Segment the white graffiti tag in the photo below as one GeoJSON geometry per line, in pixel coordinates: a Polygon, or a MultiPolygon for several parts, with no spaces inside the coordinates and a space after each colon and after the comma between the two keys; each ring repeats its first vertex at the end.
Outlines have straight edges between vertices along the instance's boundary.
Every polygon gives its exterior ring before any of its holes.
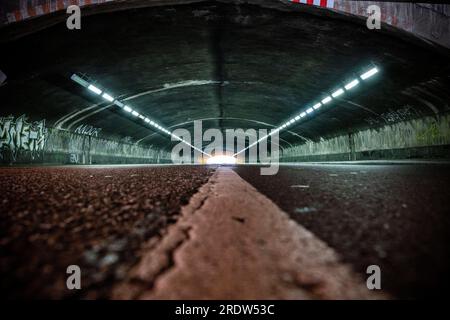
{"type": "Polygon", "coordinates": [[[103,129],[100,128],[97,128],[90,125],[81,125],[77,127],[74,132],[78,134],[96,137],[98,137],[99,132],[103,129]]]}
{"type": "Polygon", "coordinates": [[[26,116],[22,115],[16,119],[12,116],[4,117],[0,117],[0,149],[8,148],[11,152],[14,159],[18,151],[22,150],[30,152],[33,159],[36,153],[44,150],[45,142],[46,142],[47,130],[45,127],[45,120],[33,122],[28,122],[26,116]]]}

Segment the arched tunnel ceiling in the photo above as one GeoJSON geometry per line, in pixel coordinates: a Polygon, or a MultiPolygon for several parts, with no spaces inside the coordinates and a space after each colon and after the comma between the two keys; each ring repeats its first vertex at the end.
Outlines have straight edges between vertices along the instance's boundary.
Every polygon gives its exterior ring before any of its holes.
{"type": "Polygon", "coordinates": [[[304,139],[316,140],[364,128],[380,126],[393,121],[445,113],[449,110],[450,92],[448,53],[436,52],[433,48],[402,40],[400,35],[368,30],[364,25],[309,9],[287,7],[282,10],[266,8],[257,5],[214,2],[205,2],[113,12],[83,17],[81,31],[68,31],[64,23],[4,44],[0,68],[8,77],[7,83],[0,88],[1,116],[26,114],[32,120],[46,119],[47,126],[73,130],[82,123],[103,129],[102,135],[115,138],[131,137],[133,141],[168,149],[172,145],[169,140],[105,103],[70,80],[71,73],[86,74],[116,96],[126,100],[135,109],[155,119],[170,129],[183,128],[192,129],[192,120],[204,119],[203,128],[270,128],[281,124],[291,116],[327,95],[373,63],[381,68],[380,74],[341,99],[328,106],[309,120],[300,123],[280,135],[283,147],[299,143],[304,139]]]}

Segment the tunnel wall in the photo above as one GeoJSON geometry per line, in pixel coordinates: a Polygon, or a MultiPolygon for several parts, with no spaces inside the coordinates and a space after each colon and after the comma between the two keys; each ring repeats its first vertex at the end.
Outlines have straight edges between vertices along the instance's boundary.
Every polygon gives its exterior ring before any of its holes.
{"type": "Polygon", "coordinates": [[[381,21],[391,26],[405,31],[423,39],[428,40],[448,48],[450,48],[450,5],[446,4],[435,4],[417,3],[395,2],[360,1],[334,0],[333,9],[337,11],[356,16],[364,17],[368,17],[367,9],[370,5],[375,4],[379,6],[381,10],[381,21]]]}
{"type": "Polygon", "coordinates": [[[369,129],[351,133],[320,141],[309,141],[303,144],[283,150],[281,162],[316,161],[338,161],[388,159],[441,158],[450,159],[450,114],[440,116],[428,117],[396,123],[377,128],[369,129]]]}
{"type": "MultiPolygon", "coordinates": [[[[450,5],[442,4],[407,3],[401,2],[358,1],[337,0],[278,0],[287,4],[298,6],[303,6],[308,5],[327,10],[332,10],[338,13],[348,15],[365,18],[368,16],[367,9],[370,5],[375,4],[379,6],[381,10],[381,21],[388,25],[405,31],[423,39],[428,40],[448,48],[450,48],[450,5]]],[[[113,2],[126,3],[122,0],[2,0],[0,8],[0,25],[4,25],[64,10],[69,6],[73,4],[81,6],[86,6],[113,2]]],[[[146,0],[129,0],[126,5],[131,7],[134,2],[138,6],[161,4],[164,1],[146,0]]],[[[180,0],[176,1],[165,1],[169,4],[193,2],[200,2],[201,0],[180,0]]],[[[264,5],[263,1],[255,2],[264,5]]]]}
{"type": "Polygon", "coordinates": [[[445,47],[450,48],[450,5],[444,4],[411,3],[403,2],[358,1],[339,0],[282,0],[300,5],[312,5],[326,9],[330,9],[336,12],[366,19],[369,15],[367,11],[369,6],[376,5],[380,7],[381,15],[381,22],[393,27],[405,31],[425,40],[431,41],[445,47]]]}
{"type": "Polygon", "coordinates": [[[171,162],[170,154],[147,147],[126,142],[107,139],[87,134],[82,134],[45,127],[45,120],[31,122],[24,116],[16,118],[10,116],[0,118],[0,164],[28,164],[32,163],[41,164],[103,164],[166,163],[171,162]]]}

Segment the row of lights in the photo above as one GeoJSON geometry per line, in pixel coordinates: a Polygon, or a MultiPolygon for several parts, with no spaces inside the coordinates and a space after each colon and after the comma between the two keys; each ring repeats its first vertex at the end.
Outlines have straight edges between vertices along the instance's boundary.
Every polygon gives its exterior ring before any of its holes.
{"type": "MultiPolygon", "coordinates": [[[[346,92],[359,85],[360,80],[366,80],[380,71],[375,67],[359,76],[360,79],[355,79],[346,84],[343,88],[339,88],[329,96],[327,96],[312,106],[294,117],[279,127],[274,130],[271,130],[270,134],[266,135],[242,150],[234,154],[234,157],[238,155],[268,138],[268,137],[273,135],[292,125],[296,122],[310,115],[323,106],[329,103],[346,92]]],[[[72,74],[71,79],[96,94],[101,96],[105,100],[114,104],[133,116],[142,120],[147,124],[176,139],[186,144],[196,150],[210,157],[210,155],[169,131],[154,121],[134,110],[129,106],[125,104],[108,93],[89,83],[82,78],[75,74],[72,74]]]]}
{"type": "Polygon", "coordinates": [[[186,144],[196,150],[210,157],[211,155],[207,154],[202,150],[194,146],[187,141],[181,138],[149,118],[135,110],[121,101],[115,98],[110,94],[104,91],[75,74],[70,77],[73,81],[79,84],[95,94],[100,96],[108,102],[112,103],[134,117],[142,120],[148,125],[153,127],[161,132],[170,136],[177,140],[186,144]]]}
{"type": "Polygon", "coordinates": [[[348,83],[342,88],[338,89],[329,96],[324,97],[321,101],[316,103],[312,106],[302,112],[289,120],[285,123],[279,127],[273,130],[267,135],[261,138],[257,141],[251,144],[246,148],[236,153],[234,156],[238,155],[268,138],[278,132],[279,132],[292,125],[296,122],[312,114],[323,106],[333,101],[333,99],[338,97],[360,84],[360,80],[366,80],[379,72],[378,67],[374,67],[366,72],[360,75],[359,78],[353,80],[348,83]]]}

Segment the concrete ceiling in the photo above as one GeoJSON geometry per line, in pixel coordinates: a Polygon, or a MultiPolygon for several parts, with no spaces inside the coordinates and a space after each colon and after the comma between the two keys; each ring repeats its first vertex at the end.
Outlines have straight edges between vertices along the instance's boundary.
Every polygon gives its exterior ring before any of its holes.
{"type": "Polygon", "coordinates": [[[106,104],[68,79],[72,73],[85,74],[115,95],[127,99],[131,106],[171,129],[182,128],[192,129],[192,120],[205,119],[204,128],[269,128],[277,126],[306,107],[322,98],[373,63],[381,67],[381,74],[326,108],[310,120],[302,122],[280,136],[284,147],[309,139],[316,140],[364,128],[384,125],[390,113],[403,112],[406,119],[449,112],[450,78],[449,54],[411,39],[400,33],[370,31],[363,23],[318,9],[286,6],[276,1],[260,2],[277,8],[269,8],[251,4],[208,2],[117,11],[83,17],[81,31],[67,31],[65,22],[3,44],[0,68],[8,77],[7,85],[0,86],[1,116],[26,114],[32,120],[46,119],[48,126],[72,130],[82,123],[103,129],[102,135],[114,138],[131,137],[133,141],[168,149],[172,145],[169,140],[106,104]]]}

